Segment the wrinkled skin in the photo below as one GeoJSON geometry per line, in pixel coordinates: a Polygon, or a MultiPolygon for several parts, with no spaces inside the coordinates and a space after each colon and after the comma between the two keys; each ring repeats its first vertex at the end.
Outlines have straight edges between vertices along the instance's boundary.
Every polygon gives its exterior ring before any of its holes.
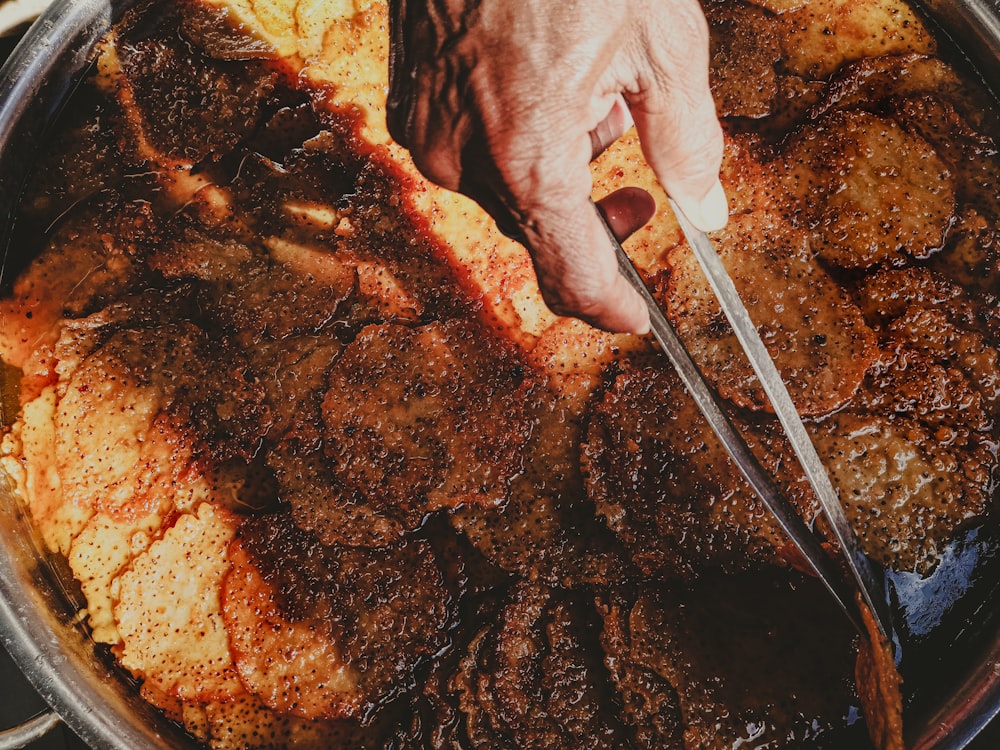
{"type": "MultiPolygon", "coordinates": [[[[556,313],[573,315],[608,330],[646,332],[649,320],[642,302],[620,275],[605,232],[589,202],[592,188],[588,162],[626,131],[634,119],[646,158],[661,183],[693,222],[705,230],[720,229],[727,221],[726,199],[718,178],[723,140],[708,82],[708,34],[706,20],[695,0],[556,3],[525,3],[514,0],[396,0],[390,7],[392,49],[388,125],[394,139],[410,150],[416,165],[431,181],[474,198],[496,219],[502,231],[520,240],[530,250],[545,301],[556,313]]],[[[606,197],[601,203],[617,234],[627,235],[645,223],[655,209],[650,195],[633,189],[606,197]]]]}

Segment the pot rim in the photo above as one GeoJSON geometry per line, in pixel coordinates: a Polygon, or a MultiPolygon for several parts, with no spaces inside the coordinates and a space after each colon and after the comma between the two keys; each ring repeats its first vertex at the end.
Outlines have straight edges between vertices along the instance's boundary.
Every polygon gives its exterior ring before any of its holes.
{"type": "MultiPolygon", "coordinates": [[[[193,748],[194,740],[138,696],[138,692],[86,634],[77,617],[78,608],[60,582],[59,561],[39,554],[41,547],[12,491],[0,476],[0,640],[42,698],[82,740],[95,750],[118,750],[122,748],[193,748]]],[[[0,221],[0,252],[5,257],[10,238],[8,228],[34,152],[23,144],[40,143],[49,125],[90,65],[92,47],[106,31],[136,0],[57,0],[34,23],[0,71],[0,221]]],[[[970,666],[958,690],[909,731],[911,750],[957,750],[966,746],[1000,711],[1000,636],[998,632],[979,662],[970,666]]],[[[995,93],[1000,91],[1000,0],[923,0],[922,7],[968,57],[995,93]]]]}

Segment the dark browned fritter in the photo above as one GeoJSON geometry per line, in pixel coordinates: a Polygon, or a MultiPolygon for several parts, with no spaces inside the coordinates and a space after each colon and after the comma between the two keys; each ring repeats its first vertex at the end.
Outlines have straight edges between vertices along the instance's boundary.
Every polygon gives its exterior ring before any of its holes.
{"type": "MultiPolygon", "coordinates": [[[[219,527],[232,523],[219,606],[229,637],[228,693],[203,691],[190,703],[149,679],[143,693],[212,746],[392,748],[728,748],[759,741],[771,748],[862,742],[849,726],[854,637],[817,582],[798,572],[786,538],[746,484],[665,362],[649,351],[609,357],[575,381],[538,367],[499,332],[399,192],[411,184],[376,150],[360,147],[351,113],[324,110],[319,93],[290,78],[267,46],[230,28],[219,12],[188,1],[129,16],[115,34],[117,70],[102,70],[102,87],[86,83],[53,153],[42,162],[21,211],[27,229],[46,228],[46,247],[1,302],[8,348],[22,365],[25,402],[54,385],[62,433],[52,449],[61,466],[102,466],[100,435],[113,417],[148,429],[138,487],[98,487],[98,469],[65,474],[62,486],[83,513],[138,514],[160,490],[199,474],[232,491],[219,527]]],[[[920,53],[867,57],[830,72],[797,67],[789,43],[815,18],[794,9],[776,16],[767,3],[711,2],[712,86],[729,133],[724,178],[733,208],[730,226],[714,238],[789,386],[867,552],[891,569],[930,574],[958,532],[990,515],[996,494],[1000,253],[995,122],[950,65],[920,53]]],[[[821,527],[812,495],[686,244],[663,248],[650,282],[754,451],[807,521],[821,527]]]]}

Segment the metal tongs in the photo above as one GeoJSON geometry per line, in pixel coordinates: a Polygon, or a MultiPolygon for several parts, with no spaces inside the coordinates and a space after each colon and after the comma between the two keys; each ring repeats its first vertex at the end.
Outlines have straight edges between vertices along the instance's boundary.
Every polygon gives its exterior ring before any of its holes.
{"type": "MultiPolygon", "coordinates": [[[[707,235],[690,223],[672,199],[670,205],[746,355],[754,369],[820,504],[847,568],[864,604],[872,613],[884,639],[892,640],[892,629],[884,579],[862,550],[834,488],[784,384],[729,276],[707,235]]],[[[855,589],[757,459],[722,407],[720,397],[707,382],[671,324],[653,297],[607,223],[601,211],[595,206],[617,255],[620,271],[645,300],[649,313],[652,332],[710,425],[749,483],[862,636],[869,637],[855,595],[855,589]]]]}

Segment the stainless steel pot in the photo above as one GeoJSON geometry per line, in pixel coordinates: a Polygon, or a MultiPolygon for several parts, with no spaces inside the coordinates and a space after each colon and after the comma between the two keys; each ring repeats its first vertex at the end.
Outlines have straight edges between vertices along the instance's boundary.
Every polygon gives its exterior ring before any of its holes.
{"type": "MultiPolygon", "coordinates": [[[[135,688],[94,645],[77,619],[80,602],[75,601],[64,564],[44,554],[9,487],[0,486],[0,638],[28,679],[61,720],[95,750],[146,748],[191,748],[197,746],[186,734],[139,698],[135,688]]],[[[92,45],[135,0],[59,0],[37,21],[0,72],[0,223],[8,225],[22,182],[45,135],[47,127],[88,67],[92,45]]],[[[909,717],[910,745],[914,750],[951,750],[965,747],[1000,710],[1000,636],[998,632],[970,661],[957,689],[922,717],[909,717]]],[[[1000,0],[926,0],[925,9],[968,56],[994,91],[1000,93],[1000,0]]],[[[0,749],[18,747],[53,724],[52,714],[13,732],[0,734],[0,749]]],[[[0,225],[0,253],[6,253],[10,227],[0,225]]]]}

